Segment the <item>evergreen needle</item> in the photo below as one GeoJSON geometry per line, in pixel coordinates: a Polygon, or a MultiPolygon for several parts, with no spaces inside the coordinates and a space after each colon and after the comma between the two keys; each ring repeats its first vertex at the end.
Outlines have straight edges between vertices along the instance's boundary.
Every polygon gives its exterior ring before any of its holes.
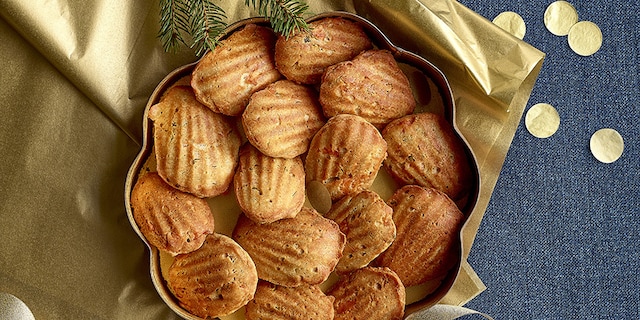
{"type": "MultiPolygon", "coordinates": [[[[195,49],[197,56],[201,56],[207,50],[213,50],[217,44],[217,39],[224,31],[227,26],[227,18],[224,10],[213,2],[215,0],[160,0],[160,30],[158,35],[166,52],[176,52],[181,45],[195,49]]],[[[274,31],[287,37],[298,30],[309,30],[304,18],[304,14],[308,9],[308,5],[302,0],[245,0],[245,6],[251,6],[257,10],[258,14],[265,17],[270,23],[274,31]]]]}

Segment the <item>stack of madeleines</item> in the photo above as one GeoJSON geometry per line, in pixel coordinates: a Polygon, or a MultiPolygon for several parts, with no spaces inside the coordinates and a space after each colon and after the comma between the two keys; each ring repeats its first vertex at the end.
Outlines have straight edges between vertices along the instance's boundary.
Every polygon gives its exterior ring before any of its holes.
{"type": "Polygon", "coordinates": [[[309,23],[310,30],[286,38],[261,25],[249,24],[222,40],[219,46],[205,55],[195,67],[188,82],[174,84],[147,113],[153,124],[154,150],[157,172],[141,172],[131,194],[132,212],[137,225],[150,244],[175,257],[165,280],[168,287],[181,306],[198,317],[213,318],[230,314],[245,306],[246,319],[401,319],[405,313],[405,288],[444,276],[458,259],[457,240],[464,217],[455,202],[468,195],[472,183],[469,162],[460,141],[447,121],[435,114],[414,112],[416,104],[409,81],[389,50],[376,49],[359,23],[340,17],[327,17],[309,23]],[[232,189],[242,212],[231,235],[217,233],[207,199],[221,195],[232,189]],[[305,205],[306,185],[311,182],[322,184],[331,198],[331,209],[322,213],[305,205]],[[386,201],[370,188],[380,169],[387,170],[400,184],[396,192],[386,201]],[[334,272],[338,281],[323,292],[319,287],[334,272]]]}

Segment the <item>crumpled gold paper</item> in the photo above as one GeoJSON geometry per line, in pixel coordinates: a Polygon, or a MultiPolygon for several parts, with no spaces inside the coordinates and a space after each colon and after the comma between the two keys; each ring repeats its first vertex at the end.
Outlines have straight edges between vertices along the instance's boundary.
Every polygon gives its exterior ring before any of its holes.
{"type": "MultiPolygon", "coordinates": [[[[159,29],[159,1],[79,1],[62,0],[40,1],[7,0],[0,2],[0,105],[0,143],[2,148],[0,186],[0,292],[10,293],[25,302],[37,319],[166,319],[177,318],[158,297],[149,277],[148,252],[127,221],[123,199],[124,178],[142,142],[142,113],[147,99],[158,82],[173,69],[196,59],[190,49],[174,54],[165,53],[156,37],[159,29]]],[[[333,10],[356,12],[379,26],[395,44],[426,57],[444,71],[451,84],[457,106],[456,124],[474,151],[480,168],[481,188],[477,206],[463,230],[464,260],[457,281],[442,303],[462,305],[484,289],[481,281],[465,261],[545,55],[505,32],[453,0],[350,1],[310,1],[310,14],[333,10]]],[[[219,1],[231,22],[256,14],[244,6],[244,1],[219,1]]]]}

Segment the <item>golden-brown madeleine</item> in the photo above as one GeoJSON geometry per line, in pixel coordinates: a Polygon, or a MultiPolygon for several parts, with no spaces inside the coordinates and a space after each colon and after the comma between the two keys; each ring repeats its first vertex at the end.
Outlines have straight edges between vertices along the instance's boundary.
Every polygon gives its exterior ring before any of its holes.
{"type": "Polygon", "coordinates": [[[361,53],[352,60],[339,63],[328,67],[322,78],[319,97],[325,116],[330,117],[343,113],[359,115],[379,128],[383,128],[386,124],[395,119],[414,112],[416,104],[408,78],[399,67],[394,57],[389,51],[373,49],[361,53]]]}
{"type": "Polygon", "coordinates": [[[459,258],[458,246],[461,226],[464,220],[464,216],[453,201],[443,193],[435,189],[412,185],[407,185],[397,190],[387,202],[393,209],[393,216],[397,231],[396,239],[389,248],[376,259],[375,265],[388,267],[396,272],[406,287],[417,285],[444,275],[449,271],[459,258]]]}
{"type": "Polygon", "coordinates": [[[387,146],[379,131],[371,124],[359,116],[343,114],[331,118],[316,134],[312,140],[305,161],[306,181],[317,181],[323,184],[329,192],[334,202],[348,194],[356,193],[369,188],[372,184],[386,155],[387,146]]]}
{"type": "Polygon", "coordinates": [[[310,285],[304,284],[297,287],[286,287],[280,286],[261,280],[258,285],[254,299],[249,302],[246,307],[245,318],[249,320],[263,319],[276,320],[303,319],[326,320],[332,320],[334,317],[333,297],[325,295],[318,285],[310,285]]]}
{"type": "Polygon", "coordinates": [[[347,240],[343,255],[336,267],[336,272],[343,273],[355,270],[366,266],[391,245],[396,235],[396,230],[392,215],[392,210],[376,192],[365,190],[359,193],[346,196],[335,203],[325,217],[333,220],[339,225],[340,229],[346,235],[347,240]]]}
{"type": "Polygon", "coordinates": [[[340,17],[331,17],[309,22],[310,32],[299,32],[289,37],[279,36],[275,49],[275,56],[276,66],[285,77],[298,83],[309,84],[320,84],[321,76],[327,67],[337,63],[351,59],[364,50],[372,48],[372,42],[358,23],[340,17]]]}
{"type": "Polygon", "coordinates": [[[235,194],[240,207],[247,217],[258,223],[268,223],[285,218],[292,218],[300,211],[305,201],[305,177],[303,161],[298,157],[290,159],[269,157],[263,154],[247,142],[240,151],[239,164],[234,179],[235,194]]]}
{"type": "Polygon", "coordinates": [[[226,115],[237,116],[243,112],[252,94],[281,78],[281,74],[275,69],[274,52],[276,36],[271,29],[253,24],[248,24],[242,29],[233,33],[228,38],[221,40],[219,45],[213,50],[208,52],[198,63],[193,71],[191,84],[198,100],[213,110],[226,115]]]}
{"type": "Polygon", "coordinates": [[[402,184],[414,184],[437,189],[444,192],[453,200],[457,201],[467,196],[472,186],[472,174],[468,158],[464,150],[463,143],[455,134],[451,125],[442,116],[431,113],[420,113],[403,117],[392,122],[381,132],[388,145],[388,156],[384,163],[385,169],[402,184]]]}
{"type": "Polygon", "coordinates": [[[180,305],[194,315],[204,318],[214,318],[230,314],[244,306],[253,298],[257,287],[258,279],[255,265],[245,250],[229,237],[216,233],[208,236],[201,248],[190,253],[176,256],[168,271],[167,284],[171,292],[178,300],[180,305]]]}
{"type": "Polygon", "coordinates": [[[209,206],[205,200],[188,193],[180,191],[170,186],[155,172],[150,172],[139,176],[132,191],[131,198],[131,204],[133,211],[133,216],[140,230],[150,244],[162,251],[168,252],[172,255],[191,252],[199,248],[204,242],[207,235],[214,232],[214,219],[209,206]]]}
{"type": "Polygon", "coordinates": [[[268,224],[257,224],[244,215],[240,216],[233,232],[233,238],[247,251],[254,261],[257,269],[259,278],[283,286],[293,287],[305,284],[319,284],[326,280],[341,257],[345,244],[346,239],[336,223],[329,219],[323,217],[313,209],[303,207],[301,211],[293,218],[282,219],[268,224]]]}
{"type": "Polygon", "coordinates": [[[240,135],[235,126],[227,117],[212,111],[197,101],[190,87],[177,86],[170,89],[160,103],[154,105],[149,109],[148,116],[153,122],[154,145],[157,163],[158,174],[170,185],[182,191],[191,193],[201,197],[211,197],[221,194],[227,190],[232,180],[238,157],[238,152],[241,142],[240,135]]]}
{"type": "Polygon", "coordinates": [[[248,140],[264,154],[274,157],[293,158],[306,152],[313,136],[326,122],[322,113],[318,100],[317,92],[311,88],[286,80],[280,80],[253,94],[242,116],[243,127],[248,140]]]}
{"type": "Polygon", "coordinates": [[[338,320],[345,319],[389,320],[402,319],[404,314],[405,302],[406,296],[405,287],[396,274],[391,269],[382,267],[366,267],[354,271],[342,278],[329,290],[327,294],[335,298],[334,305],[335,315],[334,319],[338,320]]]}

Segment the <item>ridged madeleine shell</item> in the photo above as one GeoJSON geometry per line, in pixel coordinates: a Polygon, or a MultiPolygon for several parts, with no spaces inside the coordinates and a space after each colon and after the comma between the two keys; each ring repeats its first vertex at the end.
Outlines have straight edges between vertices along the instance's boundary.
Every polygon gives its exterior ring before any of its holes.
{"type": "Polygon", "coordinates": [[[259,281],[254,299],[248,303],[246,307],[245,318],[249,320],[263,319],[278,320],[303,319],[326,320],[332,320],[334,317],[333,297],[325,295],[318,285],[303,285],[296,287],[286,287],[280,286],[264,281],[259,281]]]}
{"type": "Polygon", "coordinates": [[[299,157],[289,159],[271,157],[263,154],[250,144],[245,144],[240,151],[239,164],[234,179],[235,194],[239,205],[246,216],[258,223],[268,223],[285,218],[292,218],[300,211],[305,201],[305,180],[304,165],[299,157]]]}
{"type": "Polygon", "coordinates": [[[335,298],[334,305],[335,315],[334,319],[339,320],[365,319],[370,320],[393,320],[402,319],[404,315],[405,302],[406,296],[405,288],[395,272],[388,268],[378,267],[366,267],[354,271],[339,280],[327,293],[335,298]]]}
{"type": "Polygon", "coordinates": [[[264,154],[274,157],[293,158],[306,152],[312,138],[325,122],[318,100],[317,92],[311,88],[285,80],[280,80],[253,94],[242,116],[242,123],[248,140],[264,154]]]}
{"type": "Polygon", "coordinates": [[[366,266],[391,245],[396,235],[396,230],[392,215],[392,210],[376,192],[366,190],[357,194],[345,196],[333,205],[330,211],[325,214],[326,217],[335,221],[346,236],[347,240],[342,257],[336,267],[336,272],[343,273],[355,270],[366,266]]]}
{"type": "Polygon", "coordinates": [[[461,140],[455,134],[452,127],[442,116],[431,113],[418,113],[398,119],[389,124],[381,133],[388,144],[388,157],[383,163],[389,173],[403,184],[414,184],[437,189],[444,192],[455,201],[462,199],[469,193],[473,185],[471,168],[461,140]]]}
{"type": "Polygon", "coordinates": [[[165,96],[163,100],[149,109],[149,117],[153,122],[154,144],[158,173],[167,183],[180,190],[191,193],[200,197],[213,197],[226,191],[231,183],[236,165],[241,141],[238,131],[228,118],[212,111],[197,101],[194,96],[191,88],[178,86],[170,89],[165,96]]]}
{"type": "Polygon", "coordinates": [[[387,145],[380,133],[374,126],[359,116],[343,114],[331,118],[317,133],[312,140],[305,161],[306,181],[319,181],[326,187],[334,201],[339,199],[348,194],[356,193],[369,188],[372,184],[386,155],[387,145]]]}
{"type": "Polygon", "coordinates": [[[407,185],[397,190],[387,202],[393,209],[393,217],[397,230],[396,239],[388,249],[378,257],[374,264],[388,267],[396,272],[406,287],[420,284],[446,274],[459,258],[459,253],[457,249],[459,245],[459,233],[464,217],[454,202],[443,193],[435,189],[412,185],[407,185]]]}
{"type": "Polygon", "coordinates": [[[259,278],[283,286],[293,287],[305,284],[320,284],[326,280],[335,267],[342,254],[346,240],[344,234],[340,232],[338,225],[331,220],[323,217],[314,210],[304,206],[295,218],[282,219],[268,224],[257,224],[244,215],[240,216],[233,232],[233,238],[247,251],[254,261],[257,269],[259,278]]]}
{"type": "Polygon", "coordinates": [[[310,32],[299,32],[289,37],[279,36],[275,49],[275,57],[276,65],[280,72],[289,79],[298,83],[309,84],[318,84],[326,68],[334,64],[351,59],[364,50],[372,48],[371,41],[359,24],[349,20],[337,17],[330,17],[309,22],[310,32]]]}
{"type": "Polygon", "coordinates": [[[167,285],[182,307],[197,316],[204,318],[213,318],[231,314],[245,305],[254,297],[258,281],[255,265],[245,250],[229,237],[217,233],[208,236],[201,248],[191,253],[176,256],[168,271],[167,285]]]}
{"type": "Polygon", "coordinates": [[[133,211],[133,216],[140,230],[148,242],[159,250],[167,252],[173,255],[191,252],[201,247],[207,235],[214,232],[214,219],[209,206],[205,200],[188,193],[180,191],[170,186],[155,172],[150,172],[139,176],[131,195],[131,204],[133,211]]]}
{"type": "Polygon", "coordinates": [[[364,51],[352,60],[339,63],[327,68],[322,78],[319,97],[325,116],[330,117],[344,113],[360,116],[377,127],[382,128],[391,121],[413,112],[416,105],[409,80],[399,67],[394,57],[388,50],[375,50],[364,51]]]}
{"type": "Polygon", "coordinates": [[[193,71],[191,84],[199,101],[213,110],[226,115],[237,116],[242,113],[248,102],[250,95],[282,77],[275,67],[274,56],[274,49],[276,36],[271,29],[253,24],[248,24],[242,29],[231,34],[228,38],[221,40],[215,49],[207,53],[198,63],[193,71]]]}

